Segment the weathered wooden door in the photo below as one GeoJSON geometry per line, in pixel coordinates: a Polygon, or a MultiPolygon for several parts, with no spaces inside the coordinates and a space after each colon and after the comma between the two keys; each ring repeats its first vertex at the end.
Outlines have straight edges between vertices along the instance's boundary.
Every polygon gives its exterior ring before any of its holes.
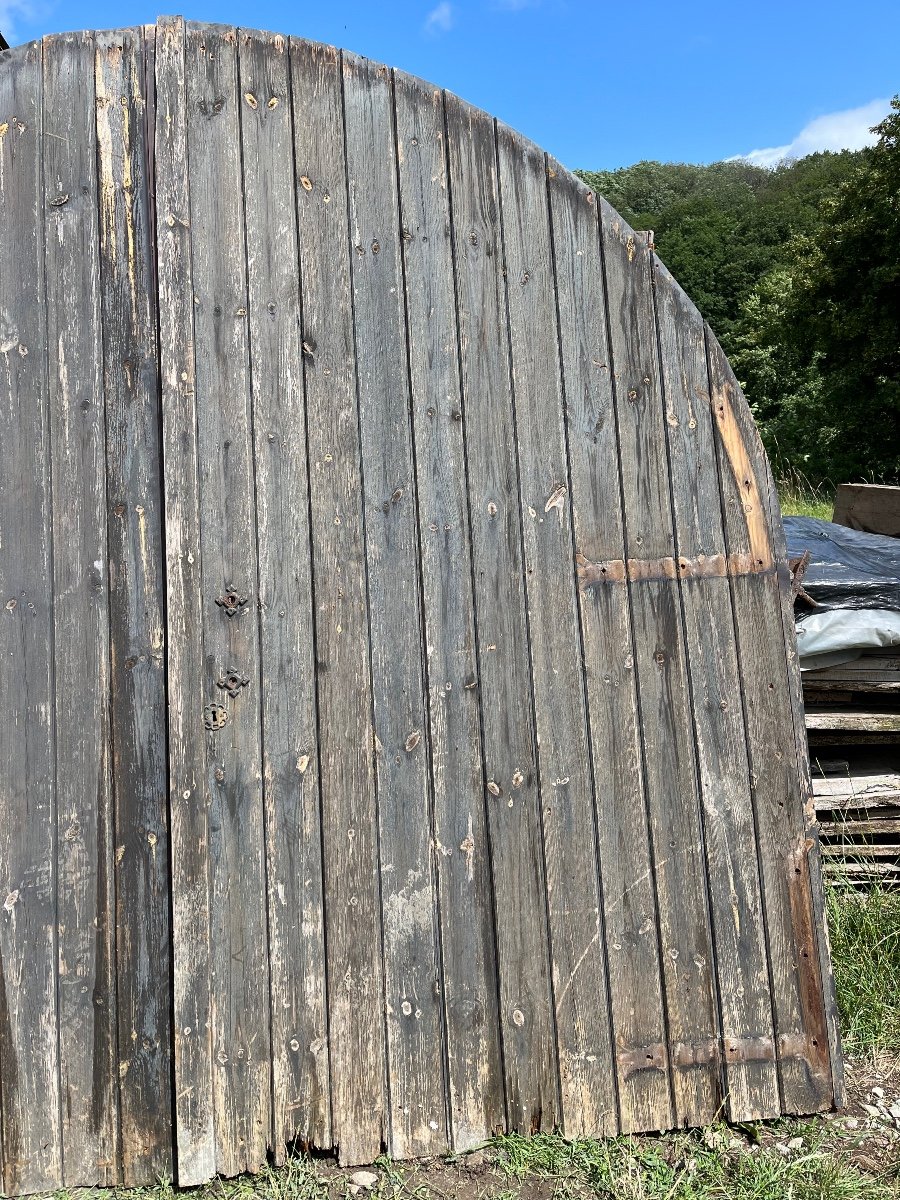
{"type": "Polygon", "coordinates": [[[295,1142],[335,1148],[347,1164],[464,1148],[505,1127],[592,1135],[702,1123],[724,1108],[735,1121],[831,1107],[841,1078],[777,494],[747,406],[713,335],[641,235],[538,148],[440,89],[327,46],[172,18],[144,29],[60,37],[0,54],[0,436],[2,871],[0,1050],[3,1182],[9,1194],[91,1182],[145,1182],[174,1168],[181,1185],[257,1167],[295,1142]]]}

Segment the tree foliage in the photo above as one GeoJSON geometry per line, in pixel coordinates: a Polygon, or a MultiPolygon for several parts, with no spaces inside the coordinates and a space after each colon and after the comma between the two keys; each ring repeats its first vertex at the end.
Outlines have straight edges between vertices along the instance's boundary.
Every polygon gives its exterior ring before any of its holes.
{"type": "Polygon", "coordinates": [[[645,162],[614,172],[582,172],[582,177],[639,229],[654,229],[657,250],[714,328],[745,387],[770,453],[782,469],[794,466],[814,479],[897,478],[900,460],[900,100],[895,98],[890,116],[877,128],[878,143],[866,151],[816,154],[767,170],[739,160],[701,166],[645,162]]]}

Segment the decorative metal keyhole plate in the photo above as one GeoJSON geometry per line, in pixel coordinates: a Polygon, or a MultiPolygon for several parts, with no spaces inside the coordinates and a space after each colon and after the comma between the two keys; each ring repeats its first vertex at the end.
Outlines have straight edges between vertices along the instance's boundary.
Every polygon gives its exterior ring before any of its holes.
{"type": "Polygon", "coordinates": [[[212,703],[205,706],[203,710],[203,720],[206,728],[213,731],[221,729],[228,722],[228,711],[223,705],[216,703],[212,703]]]}
{"type": "Polygon", "coordinates": [[[249,678],[232,667],[225,674],[218,679],[217,686],[221,689],[227,692],[230,697],[236,698],[244,687],[248,686],[249,682],[249,678]]]}
{"type": "Polygon", "coordinates": [[[227,584],[224,595],[216,598],[216,604],[224,610],[226,616],[230,619],[240,612],[248,604],[248,597],[239,593],[232,584],[227,584]]]}

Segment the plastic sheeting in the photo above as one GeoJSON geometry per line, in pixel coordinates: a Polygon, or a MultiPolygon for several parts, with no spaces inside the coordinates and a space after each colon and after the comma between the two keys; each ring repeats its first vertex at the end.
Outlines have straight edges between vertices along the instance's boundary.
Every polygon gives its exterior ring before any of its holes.
{"type": "Polygon", "coordinates": [[[789,557],[799,557],[808,549],[812,558],[802,581],[805,590],[822,608],[900,610],[900,539],[858,531],[823,520],[806,517],[786,517],[784,524],[789,557]]]}
{"type": "Polygon", "coordinates": [[[892,610],[864,609],[833,609],[814,612],[797,620],[797,639],[801,670],[819,669],[855,659],[866,649],[900,645],[900,612],[892,610]]]}

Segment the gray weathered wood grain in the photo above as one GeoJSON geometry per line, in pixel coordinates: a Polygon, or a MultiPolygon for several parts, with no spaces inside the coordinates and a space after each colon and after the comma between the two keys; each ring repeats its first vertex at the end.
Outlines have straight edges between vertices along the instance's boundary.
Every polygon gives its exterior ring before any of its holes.
{"type": "Polygon", "coordinates": [[[205,689],[198,460],[196,437],[194,308],[191,262],[191,214],[187,158],[184,26],[179,17],[159,21],[156,42],[156,200],[167,608],[168,730],[173,942],[173,1036],[175,1121],[178,1181],[182,1187],[206,1182],[217,1172],[213,1119],[210,975],[210,902],[207,869],[209,818],[205,746],[199,733],[205,689]]]}
{"type": "Polygon", "coordinates": [[[140,1185],[173,1170],[182,1186],[284,1160],[291,1144],[336,1150],[342,1164],[469,1149],[500,1128],[601,1135],[730,1117],[735,1120],[828,1108],[841,1093],[840,1056],[784,541],[773,478],[747,405],[718,345],[643,237],[534,145],[437,88],[327,46],[165,17],[153,28],[62,36],[0,55],[0,199],[10,236],[0,242],[0,584],[3,594],[0,827],[0,1174],[11,1194],[91,1183],[140,1185]]]}
{"type": "Polygon", "coordinates": [[[567,1137],[612,1134],[618,1127],[608,1009],[597,1000],[607,995],[605,949],[602,939],[593,788],[572,538],[571,501],[564,419],[546,163],[543,153],[506,128],[498,129],[499,176],[525,565],[548,907],[561,1096],[561,1125],[567,1137]]]}
{"type": "Polygon", "coordinates": [[[117,1048],[114,972],[113,815],[109,713],[109,619],[104,406],[99,271],[93,34],[68,34],[45,38],[43,107],[47,333],[53,525],[55,714],[57,779],[57,925],[59,972],[60,1065],[64,1182],[109,1185],[118,1181],[117,1048]]]}
{"type": "Polygon", "coordinates": [[[247,249],[257,537],[259,554],[264,788],[265,795],[271,994],[274,1150],[278,1159],[295,1139],[319,1146],[330,1145],[331,1134],[316,696],[316,676],[303,368],[288,42],[282,37],[239,32],[239,94],[247,249]]]}
{"type": "Polygon", "coordinates": [[[4,459],[0,496],[0,590],[2,594],[0,716],[0,875],[4,900],[0,921],[0,1059],[2,1063],[2,1171],[4,1192],[11,1195],[55,1189],[63,1185],[58,1050],[56,920],[56,823],[53,664],[53,583],[52,562],[44,244],[46,205],[42,168],[42,44],[37,42],[5,52],[0,60],[0,199],[5,223],[16,235],[0,238],[0,438],[4,459]]]}
{"type": "Polygon", "coordinates": [[[608,302],[616,415],[623,485],[626,574],[630,579],[632,615],[655,880],[659,902],[659,928],[675,1112],[678,1123],[695,1124],[712,1119],[720,1105],[718,1054],[719,1025],[715,991],[715,965],[706,894],[706,879],[683,622],[674,561],[675,545],[647,238],[636,234],[603,201],[600,208],[608,302]]]}
{"type": "Polygon", "coordinates": [[[527,1131],[553,1127],[560,1117],[533,710],[523,572],[521,520],[508,359],[508,327],[504,292],[496,149],[492,119],[447,96],[447,116],[450,181],[466,439],[480,694],[489,818],[489,843],[495,896],[500,1008],[509,1128],[527,1131]]]}
{"type": "Polygon", "coordinates": [[[819,963],[821,994],[828,1034],[828,1045],[834,1106],[841,1108],[844,1102],[844,1081],[837,999],[829,944],[818,825],[816,820],[810,769],[810,756],[797,644],[793,594],[788,566],[788,556],[779,498],[770,463],[746,402],[738,386],[737,394],[743,402],[739,407],[742,421],[747,429],[745,440],[756,468],[757,476],[764,481],[763,496],[777,567],[777,579],[781,609],[796,754],[796,764],[803,807],[802,821],[806,834],[808,873],[814,932],[819,963]]]}
{"type": "Polygon", "coordinates": [[[316,657],[326,912],[327,976],[332,1094],[332,1138],[343,1164],[370,1162],[381,1152],[386,1123],[384,1003],[368,605],[365,575],[366,553],[350,276],[350,251],[340,54],[332,48],[291,40],[291,64],[303,318],[316,636],[316,657]]]}
{"type": "Polygon", "coordinates": [[[401,225],[415,455],[427,667],[434,816],[434,855],[439,891],[443,972],[443,994],[452,1146],[457,1151],[473,1148],[506,1123],[495,981],[496,957],[481,745],[464,438],[443,95],[441,90],[399,73],[395,77],[395,110],[401,225]]]}
{"type": "Polygon", "coordinates": [[[757,435],[736,382],[717,342],[707,329],[707,348],[725,529],[736,618],[738,646],[765,902],[782,1104],[788,1112],[812,1112],[831,1105],[833,1092],[827,1024],[822,990],[810,871],[818,866],[804,818],[778,583],[775,576],[776,556],[763,495],[767,483],[754,467],[750,446],[757,435]]]}
{"type": "Polygon", "coordinates": [[[731,596],[726,570],[725,545],[711,415],[703,319],[655,255],[653,268],[679,576],[688,645],[697,756],[703,806],[706,853],[722,1023],[722,1044],[727,1110],[731,1121],[752,1120],[777,1114],[780,1104],[774,1046],[769,974],[757,850],[731,596]]]}
{"type": "Polygon", "coordinates": [[[579,592],[586,689],[591,737],[609,991],[621,1127],[624,1131],[673,1124],[665,1048],[666,1035],[657,934],[657,913],[649,845],[629,604],[624,574],[623,514],[604,281],[596,197],[554,163],[548,164],[548,180],[553,233],[561,360],[565,397],[576,564],[582,576],[579,592]]]}
{"type": "MultiPolygon", "coordinates": [[[[271,1127],[269,996],[260,729],[261,692],[254,480],[251,428],[246,266],[238,105],[236,32],[228,27],[187,24],[185,32],[187,143],[189,176],[199,492],[204,662],[203,694],[193,697],[192,737],[205,743],[209,819],[208,872],[210,887],[213,1089],[217,1170],[227,1176],[258,1168],[265,1162],[271,1127]],[[199,710],[202,703],[226,709],[228,720],[219,730],[205,731],[199,710]],[[221,601],[230,588],[239,592],[242,602],[232,615],[221,601]],[[229,691],[222,684],[231,672],[248,682],[229,691]]],[[[185,956],[190,947],[176,947],[185,956]]]]}
{"type": "Polygon", "coordinates": [[[406,331],[390,69],[344,53],[343,78],[355,344],[362,449],[376,756],[389,1093],[388,1148],[398,1158],[438,1153],[447,1148],[440,964],[432,844],[429,719],[427,712],[415,470],[410,421],[406,331]]]}
{"type": "Polygon", "coordinates": [[[159,378],[156,332],[155,253],[147,159],[148,148],[147,75],[152,72],[154,28],[96,36],[96,112],[104,391],[106,408],[106,516],[108,533],[111,679],[112,771],[115,800],[116,969],[122,1181],[126,1186],[145,1185],[173,1172],[170,1089],[171,1057],[170,914],[166,741],[165,655],[159,378]]]}

